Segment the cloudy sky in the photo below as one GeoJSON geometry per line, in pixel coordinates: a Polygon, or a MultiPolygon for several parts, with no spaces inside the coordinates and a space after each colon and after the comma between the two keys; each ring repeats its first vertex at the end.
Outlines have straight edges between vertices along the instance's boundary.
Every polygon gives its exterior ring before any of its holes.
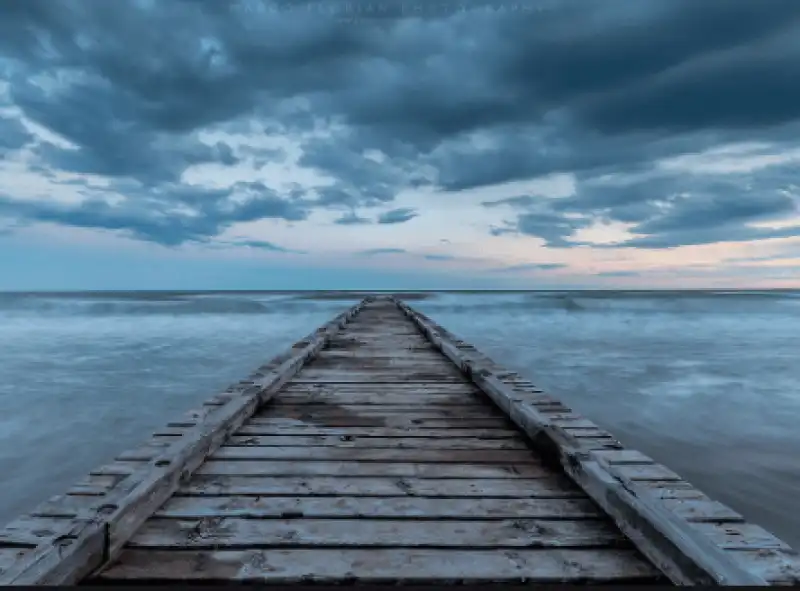
{"type": "Polygon", "coordinates": [[[0,0],[0,289],[163,289],[677,287],[800,286],[800,0],[675,0],[365,1],[81,0],[0,0]]]}

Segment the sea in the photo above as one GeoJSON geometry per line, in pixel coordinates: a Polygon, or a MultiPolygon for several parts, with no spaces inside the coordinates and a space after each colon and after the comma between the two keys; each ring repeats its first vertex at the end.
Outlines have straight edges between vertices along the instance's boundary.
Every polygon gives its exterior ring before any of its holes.
{"type": "MultiPolygon", "coordinates": [[[[614,434],[619,440],[665,464],[708,494],[800,549],[800,291],[642,291],[434,292],[406,294],[409,302],[447,328],[614,434]]],[[[0,522],[4,523],[83,478],[89,471],[149,438],[150,433],[239,379],[361,298],[358,293],[258,292],[109,292],[105,293],[0,293],[0,300],[0,522]]]]}

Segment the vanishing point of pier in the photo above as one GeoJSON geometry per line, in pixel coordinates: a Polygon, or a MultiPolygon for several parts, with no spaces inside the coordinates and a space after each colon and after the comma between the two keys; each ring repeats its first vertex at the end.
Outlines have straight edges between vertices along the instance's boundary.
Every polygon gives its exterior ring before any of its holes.
{"type": "Polygon", "coordinates": [[[250,376],[154,434],[144,445],[91,472],[85,480],[0,529],[0,584],[225,582],[296,583],[654,583],[732,585],[780,585],[800,583],[800,557],[785,543],[697,489],[664,466],[616,441],[612,436],[516,374],[503,369],[427,317],[392,297],[370,297],[302,340],[250,376]]]}

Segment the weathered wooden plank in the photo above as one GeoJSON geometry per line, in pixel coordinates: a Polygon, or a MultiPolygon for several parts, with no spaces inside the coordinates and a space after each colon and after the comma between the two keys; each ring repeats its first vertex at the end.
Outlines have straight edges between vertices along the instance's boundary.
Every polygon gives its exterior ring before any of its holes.
{"type": "Polygon", "coordinates": [[[335,518],[348,517],[426,519],[430,520],[451,519],[534,518],[553,520],[558,519],[574,520],[593,519],[605,519],[604,515],[589,499],[521,499],[449,498],[445,499],[408,497],[273,497],[264,498],[242,496],[188,497],[176,496],[172,498],[156,512],[155,516],[165,518],[199,519],[218,516],[256,519],[279,518],[335,518]]]}
{"type": "Polygon", "coordinates": [[[614,473],[627,481],[660,481],[664,482],[671,481],[683,481],[679,475],[660,464],[640,465],[632,465],[620,464],[613,467],[614,473]]]}
{"type": "Polygon", "coordinates": [[[310,447],[253,447],[224,445],[211,455],[209,459],[222,460],[250,460],[254,459],[269,460],[315,461],[330,460],[431,463],[501,464],[505,463],[522,464],[536,461],[530,450],[474,450],[452,449],[428,449],[410,448],[406,449],[310,447]]]}
{"type": "Polygon", "coordinates": [[[310,415],[314,418],[345,418],[353,416],[362,417],[391,417],[399,415],[410,420],[421,419],[437,419],[506,418],[500,411],[491,407],[476,408],[464,407],[437,408],[427,405],[422,405],[415,407],[410,405],[400,406],[341,405],[331,404],[314,405],[310,404],[306,405],[270,404],[258,414],[262,417],[289,418],[306,418],[310,415]]]}
{"type": "Polygon", "coordinates": [[[688,499],[663,499],[664,506],[690,522],[707,522],[724,523],[745,522],[744,518],[739,514],[720,502],[708,498],[688,499]]]}
{"type": "Polygon", "coordinates": [[[117,553],[141,524],[177,489],[180,479],[192,473],[223,440],[297,372],[304,363],[318,352],[331,336],[361,310],[366,301],[339,316],[263,366],[248,379],[229,389],[232,396],[220,406],[216,403],[203,407],[213,412],[200,411],[201,421],[135,473],[121,480],[118,486],[98,496],[96,502],[80,508],[69,529],[44,538],[37,547],[0,574],[0,584],[67,584],[77,582],[117,553]]]}
{"type": "MultiPolygon", "coordinates": [[[[679,480],[661,481],[637,480],[630,477],[639,468],[639,474],[653,474],[657,469],[645,462],[639,466],[622,463],[613,465],[592,456],[588,449],[604,446],[624,449],[618,442],[601,437],[583,438],[577,430],[570,431],[550,420],[541,405],[525,402],[513,385],[514,381],[499,377],[495,366],[480,356],[460,350],[461,342],[445,329],[401,302],[397,302],[400,309],[417,324],[430,341],[468,375],[497,405],[508,413],[513,421],[530,436],[547,459],[561,466],[614,520],[618,527],[636,544],[638,548],[674,582],[680,584],[768,585],[763,576],[738,559],[711,535],[700,531],[702,524],[690,522],[663,504],[663,498],[692,498],[694,491],[697,499],[705,496],[679,480]]],[[[559,415],[571,412],[565,408],[559,415]]]]}
{"type": "Polygon", "coordinates": [[[750,549],[755,550],[761,549],[770,550],[780,549],[786,551],[792,551],[790,546],[761,527],[754,524],[744,522],[734,523],[719,523],[697,522],[692,526],[713,540],[721,547],[730,550],[750,549]]]}
{"type": "Polygon", "coordinates": [[[410,405],[415,406],[424,405],[436,408],[441,407],[477,407],[486,408],[489,401],[471,393],[444,394],[440,393],[422,393],[410,392],[401,394],[397,393],[357,392],[315,392],[311,391],[298,393],[284,391],[275,399],[275,404],[285,405],[314,404],[333,404],[371,406],[378,407],[404,405],[410,405]]]}
{"type": "Polygon", "coordinates": [[[312,372],[304,372],[303,375],[293,380],[294,384],[307,383],[324,383],[328,384],[347,383],[394,383],[399,382],[410,383],[414,382],[427,383],[460,383],[463,378],[455,373],[448,375],[437,371],[428,372],[406,371],[402,372],[380,371],[348,371],[321,370],[312,372]]]}
{"type": "Polygon", "coordinates": [[[480,521],[475,520],[430,522],[402,520],[338,519],[283,519],[261,520],[211,517],[197,520],[167,519],[149,519],[128,543],[128,548],[179,549],[254,549],[260,548],[332,546],[337,547],[384,548],[411,547],[450,548],[475,548],[622,547],[631,545],[616,529],[601,521],[578,521],[523,519],[480,521]]]}
{"type": "Polygon", "coordinates": [[[0,532],[0,549],[11,546],[20,546],[20,550],[27,545],[29,550],[33,550],[42,540],[68,532],[72,525],[71,515],[56,517],[25,515],[7,524],[0,532]]]}
{"type": "Polygon", "coordinates": [[[430,449],[501,450],[505,449],[528,450],[528,444],[520,438],[481,440],[466,437],[446,439],[422,438],[380,438],[344,436],[288,436],[272,435],[262,436],[237,434],[230,437],[226,442],[226,446],[293,447],[302,446],[311,447],[369,448],[376,449],[388,448],[403,449],[430,449]]]}
{"type": "Polygon", "coordinates": [[[592,422],[588,420],[571,416],[572,417],[556,418],[550,418],[552,424],[573,430],[576,429],[582,429],[594,431],[598,431],[598,427],[592,422]]]}
{"type": "MultiPolygon", "coordinates": [[[[321,353],[309,367],[319,369],[332,369],[341,368],[356,369],[360,367],[393,369],[399,366],[409,367],[417,364],[429,367],[443,368],[448,371],[452,369],[452,364],[448,365],[449,361],[434,350],[423,352],[411,352],[404,348],[395,345],[394,349],[379,350],[369,355],[362,354],[358,355],[322,351],[321,353]]],[[[396,343],[396,339],[392,339],[392,343],[396,343]]],[[[366,346],[363,352],[367,352],[366,346]]]]}
{"type": "MultiPolygon", "coordinates": [[[[391,462],[398,461],[452,463],[524,463],[537,461],[528,446],[510,439],[486,441],[500,444],[480,447],[480,441],[474,441],[472,446],[460,446],[443,439],[408,438],[410,444],[406,446],[399,445],[391,446],[384,444],[368,445],[353,445],[350,436],[338,437],[340,445],[289,445],[289,440],[283,445],[260,445],[260,438],[270,436],[242,435],[233,435],[208,458],[234,460],[240,459],[283,460],[342,460],[391,462]],[[434,445],[424,445],[428,441],[434,445]]],[[[172,435],[161,435],[162,440],[154,439],[143,446],[123,453],[119,457],[127,461],[147,461],[160,455],[171,443],[172,435]]],[[[84,486],[86,481],[80,481],[69,490],[74,494],[95,494],[84,486]]],[[[123,475],[115,475],[114,483],[119,482],[123,475]]],[[[376,443],[383,440],[375,438],[376,443]]]]}
{"type": "Polygon", "coordinates": [[[329,427],[310,424],[283,425],[273,426],[251,420],[240,428],[236,433],[240,435],[326,435],[340,437],[366,437],[373,438],[396,437],[430,439],[443,438],[441,439],[471,437],[477,440],[510,439],[517,439],[520,434],[518,430],[511,428],[444,428],[440,429],[432,428],[419,429],[413,426],[399,428],[385,427],[329,427]]]}
{"type": "Polygon", "coordinates": [[[8,569],[25,557],[32,549],[26,548],[6,548],[0,547],[0,576],[8,569]]]}
{"type": "Polygon", "coordinates": [[[306,394],[314,392],[340,394],[370,394],[370,400],[374,397],[378,398],[387,395],[428,395],[447,395],[472,394],[483,399],[488,400],[484,393],[473,384],[465,381],[427,384],[423,383],[400,383],[383,384],[379,386],[369,383],[336,383],[332,384],[314,383],[289,383],[284,386],[281,397],[292,395],[306,394]]]}
{"type": "Polygon", "coordinates": [[[510,464],[460,464],[389,462],[325,461],[237,460],[206,461],[198,470],[197,474],[284,476],[369,476],[435,478],[461,478],[465,479],[488,478],[538,478],[552,473],[538,463],[510,464]]]}
{"type": "Polygon", "coordinates": [[[731,553],[736,561],[741,563],[768,582],[773,585],[800,585],[800,568],[798,560],[798,554],[795,550],[790,551],[775,549],[730,549],[725,551],[731,553]]]}
{"type": "Polygon", "coordinates": [[[117,562],[101,574],[100,578],[107,582],[126,580],[198,581],[203,580],[281,583],[350,581],[368,583],[400,581],[411,583],[446,581],[525,581],[529,583],[582,582],[653,582],[659,577],[654,568],[639,558],[635,552],[622,549],[571,550],[567,549],[517,549],[513,551],[409,549],[313,549],[224,551],[220,550],[178,552],[127,549],[117,562]]]}
{"type": "Polygon", "coordinates": [[[196,476],[179,489],[179,494],[188,495],[315,496],[409,496],[432,497],[498,497],[521,498],[583,498],[585,494],[565,479],[554,477],[535,479],[436,479],[360,477],[341,478],[333,477],[269,477],[247,476],[196,476]]]}
{"type": "Polygon", "coordinates": [[[600,450],[591,452],[590,456],[601,463],[609,465],[634,464],[640,464],[644,465],[656,463],[653,459],[635,450],[623,449],[617,450],[600,450]]]}
{"type": "Polygon", "coordinates": [[[407,427],[418,429],[446,429],[451,428],[461,430],[470,428],[477,429],[496,429],[510,426],[509,419],[501,417],[475,418],[417,419],[412,419],[403,416],[363,417],[357,416],[325,419],[316,419],[312,417],[304,420],[280,417],[270,417],[268,413],[253,417],[248,421],[252,425],[258,425],[266,427],[295,427],[304,425],[326,427],[388,427],[392,428],[407,427]]]}

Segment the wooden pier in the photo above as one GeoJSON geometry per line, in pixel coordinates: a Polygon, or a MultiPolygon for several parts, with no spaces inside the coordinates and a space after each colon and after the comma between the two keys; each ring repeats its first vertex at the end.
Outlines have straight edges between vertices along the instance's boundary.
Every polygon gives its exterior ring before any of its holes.
{"type": "Polygon", "coordinates": [[[144,446],[126,452],[64,493],[0,529],[0,583],[21,585],[126,582],[394,583],[653,583],[732,585],[800,584],[800,559],[785,543],[703,494],[673,472],[640,453],[625,448],[610,435],[514,373],[506,371],[424,315],[388,296],[364,300],[231,388],[156,433],[144,446]]]}

